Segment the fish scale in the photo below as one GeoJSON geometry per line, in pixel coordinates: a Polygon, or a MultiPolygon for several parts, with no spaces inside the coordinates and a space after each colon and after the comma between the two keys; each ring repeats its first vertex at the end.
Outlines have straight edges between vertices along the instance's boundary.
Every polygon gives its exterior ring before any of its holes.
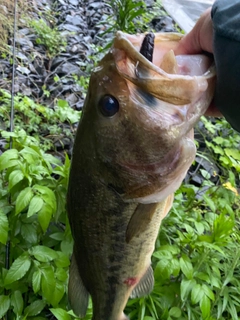
{"type": "Polygon", "coordinates": [[[172,206],[173,194],[180,185],[195,156],[196,148],[193,139],[193,126],[204,113],[213,97],[215,78],[214,68],[210,59],[204,56],[183,58],[175,57],[174,50],[183,35],[176,34],[155,34],[151,62],[140,52],[146,35],[128,35],[118,31],[109,52],[92,72],[88,91],[74,144],[67,198],[67,209],[74,242],[74,248],[70,268],[68,295],[70,304],[77,316],[84,317],[87,309],[89,294],[92,298],[93,312],[93,320],[122,320],[127,319],[123,312],[129,297],[139,297],[150,294],[154,284],[153,273],[151,266],[151,258],[161,222],[172,206]],[[191,66],[197,66],[197,76],[191,66]]]}

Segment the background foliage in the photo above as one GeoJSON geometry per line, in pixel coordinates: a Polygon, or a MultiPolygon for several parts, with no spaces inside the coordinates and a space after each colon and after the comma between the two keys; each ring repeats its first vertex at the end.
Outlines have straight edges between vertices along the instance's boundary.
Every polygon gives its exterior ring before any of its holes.
{"type": "MultiPolygon", "coordinates": [[[[0,90],[1,136],[7,141],[6,150],[0,157],[0,319],[34,319],[39,320],[49,318],[63,320],[77,319],[68,307],[66,292],[67,288],[69,261],[72,251],[72,239],[65,209],[65,200],[70,162],[67,152],[63,161],[56,154],[54,139],[60,140],[66,136],[72,139],[74,132],[74,124],[78,121],[80,114],[69,107],[66,101],[57,100],[51,108],[39,104],[27,97],[19,95],[15,97],[15,129],[13,133],[9,132],[10,93],[0,90]],[[10,248],[9,255],[5,252],[10,248]],[[67,129],[62,124],[68,124],[67,129]],[[12,148],[8,149],[10,141],[12,148]]],[[[240,251],[239,219],[240,203],[238,192],[240,168],[240,136],[222,119],[211,121],[203,117],[198,127],[198,159],[181,187],[176,193],[173,208],[162,224],[152,261],[154,269],[155,283],[153,292],[147,297],[130,300],[125,310],[131,320],[179,319],[184,320],[216,320],[239,319],[240,307],[240,271],[239,267],[240,251]],[[197,172],[200,182],[193,179],[197,172]],[[206,166],[200,165],[203,160],[206,166]]],[[[145,14],[144,2],[125,1],[111,1],[118,10],[113,14],[111,27],[105,32],[112,32],[119,28],[128,32],[136,32],[140,25],[134,23],[134,18],[142,19],[143,30],[150,13],[145,14]]],[[[57,54],[56,43],[47,37],[41,22],[31,24],[51,57],[57,54]]],[[[91,303],[85,319],[91,319],[91,303]]],[[[54,28],[54,38],[57,39],[57,30],[54,28]]],[[[87,78],[81,88],[86,88],[87,78]]],[[[86,70],[91,70],[91,66],[86,65],[86,70]]]]}

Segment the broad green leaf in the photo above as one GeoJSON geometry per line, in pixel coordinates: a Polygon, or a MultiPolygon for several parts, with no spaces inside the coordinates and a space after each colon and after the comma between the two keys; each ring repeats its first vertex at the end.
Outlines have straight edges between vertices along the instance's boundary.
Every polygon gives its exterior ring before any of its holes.
{"type": "Polygon", "coordinates": [[[53,214],[53,210],[52,207],[47,204],[43,204],[43,205],[42,209],[38,212],[38,220],[43,231],[44,232],[46,232],[47,229],[51,220],[53,214]]]}
{"type": "Polygon", "coordinates": [[[163,259],[158,262],[156,267],[154,271],[154,277],[160,281],[164,279],[169,279],[171,274],[171,271],[170,266],[171,260],[163,259]]]}
{"type": "Polygon", "coordinates": [[[13,306],[13,310],[16,315],[21,315],[23,310],[23,306],[24,304],[22,295],[21,291],[17,290],[16,291],[15,290],[11,296],[11,305],[13,306]]]}
{"type": "Polygon", "coordinates": [[[49,204],[52,208],[54,210],[56,210],[56,198],[54,192],[49,188],[45,186],[37,185],[35,185],[34,188],[34,190],[38,191],[41,195],[41,196],[45,203],[49,204]]]}
{"type": "Polygon", "coordinates": [[[8,219],[5,213],[0,209],[0,242],[5,245],[7,241],[8,237],[8,232],[9,228],[8,219]]]}
{"type": "Polygon", "coordinates": [[[68,267],[70,265],[70,261],[67,255],[60,251],[56,252],[57,254],[57,259],[56,257],[55,262],[56,266],[61,268],[61,267],[65,268],[63,267],[68,267]]]}
{"type": "Polygon", "coordinates": [[[21,234],[24,239],[32,245],[34,245],[36,244],[38,240],[38,236],[37,231],[35,224],[25,223],[24,225],[24,222],[21,226],[21,234]]]}
{"type": "Polygon", "coordinates": [[[59,304],[60,300],[63,298],[65,291],[65,283],[64,283],[57,281],[56,280],[56,285],[54,290],[51,304],[55,307],[59,304]]]}
{"type": "Polygon", "coordinates": [[[9,178],[9,190],[15,186],[16,184],[24,179],[24,176],[21,170],[17,169],[19,170],[15,170],[10,173],[9,178]]]}
{"type": "Polygon", "coordinates": [[[181,293],[181,297],[182,301],[185,301],[186,300],[189,293],[193,288],[196,284],[196,281],[194,279],[188,280],[183,279],[181,282],[180,289],[181,293]]]}
{"type": "Polygon", "coordinates": [[[36,293],[40,290],[41,280],[42,274],[40,270],[39,269],[37,270],[33,273],[32,280],[32,285],[34,293],[36,293]]]}
{"type": "Polygon", "coordinates": [[[191,300],[192,304],[196,304],[197,303],[201,300],[204,295],[204,292],[201,285],[200,284],[196,284],[192,289],[191,294],[191,300]]]}
{"type": "Polygon", "coordinates": [[[71,316],[67,313],[68,312],[60,308],[51,308],[50,310],[55,317],[59,320],[71,320],[71,316]]]}
{"type": "Polygon", "coordinates": [[[210,287],[204,284],[203,283],[202,288],[206,295],[207,296],[212,300],[215,300],[215,297],[213,292],[210,288],[210,287]]]}
{"type": "Polygon", "coordinates": [[[3,169],[9,168],[18,164],[18,151],[15,149],[11,149],[6,151],[0,156],[0,171],[5,170],[3,169]]]}
{"type": "Polygon", "coordinates": [[[31,261],[28,254],[24,253],[18,257],[13,263],[8,271],[4,281],[4,284],[7,285],[22,278],[27,272],[29,269],[31,265],[31,261]]]}
{"type": "Polygon", "coordinates": [[[192,279],[193,275],[193,267],[191,261],[187,255],[183,254],[181,258],[180,259],[180,267],[185,276],[189,279],[192,279]]]}
{"type": "Polygon", "coordinates": [[[23,154],[31,154],[35,159],[39,159],[37,158],[41,157],[41,153],[39,149],[35,147],[33,147],[25,146],[24,149],[23,149],[18,153],[23,154]]]}
{"type": "Polygon", "coordinates": [[[42,276],[41,280],[41,284],[42,294],[46,301],[54,306],[55,306],[55,300],[54,293],[56,285],[56,281],[54,275],[53,269],[52,269],[50,265],[49,267],[41,268],[42,276]]]}
{"type": "Polygon", "coordinates": [[[202,319],[207,319],[207,318],[210,314],[210,307],[211,309],[210,299],[205,295],[204,295],[201,300],[200,303],[200,307],[202,314],[202,319]]]}
{"type": "Polygon", "coordinates": [[[34,256],[38,261],[42,262],[46,262],[51,261],[54,259],[58,258],[58,256],[57,252],[52,249],[45,246],[44,246],[38,245],[40,246],[36,246],[29,249],[29,254],[34,256]]]}
{"type": "Polygon", "coordinates": [[[46,304],[46,302],[42,300],[37,300],[33,302],[24,310],[24,314],[26,314],[28,316],[35,316],[39,314],[44,308],[46,304]]]}
{"type": "Polygon", "coordinates": [[[41,210],[43,206],[44,203],[41,197],[37,195],[34,195],[29,204],[28,213],[27,211],[27,216],[30,217],[34,214],[41,210]]]}
{"type": "Polygon", "coordinates": [[[217,144],[222,144],[224,141],[225,140],[221,137],[216,137],[212,140],[217,144]]]}
{"type": "Polygon", "coordinates": [[[62,282],[65,282],[67,280],[68,276],[67,272],[62,268],[57,268],[55,272],[55,275],[56,279],[57,279],[62,282]]]}
{"type": "Polygon", "coordinates": [[[6,313],[8,310],[10,306],[10,300],[9,296],[1,295],[0,296],[0,319],[2,319],[2,318],[6,313]]]}
{"type": "Polygon", "coordinates": [[[178,318],[181,316],[181,309],[177,307],[172,307],[169,312],[169,315],[173,317],[178,318]]]}
{"type": "Polygon", "coordinates": [[[227,155],[232,157],[236,160],[240,160],[240,153],[239,149],[233,149],[228,148],[224,149],[224,150],[227,155]]]}
{"type": "Polygon", "coordinates": [[[200,169],[200,171],[204,179],[208,179],[207,180],[211,178],[211,174],[207,171],[203,169],[200,169]]]}
{"type": "Polygon", "coordinates": [[[31,187],[27,187],[21,191],[18,196],[16,200],[16,207],[15,211],[17,215],[18,214],[24,209],[28,206],[33,196],[33,192],[31,187]]]}
{"type": "Polygon", "coordinates": [[[62,232],[57,232],[52,234],[51,233],[50,238],[51,238],[58,241],[62,241],[64,238],[64,233],[62,232]]]}

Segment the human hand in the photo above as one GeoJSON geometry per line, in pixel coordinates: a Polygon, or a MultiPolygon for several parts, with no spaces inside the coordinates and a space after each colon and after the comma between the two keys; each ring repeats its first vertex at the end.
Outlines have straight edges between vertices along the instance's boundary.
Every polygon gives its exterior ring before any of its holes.
{"type": "MultiPolygon", "coordinates": [[[[184,36],[175,50],[175,55],[188,54],[199,54],[205,52],[213,54],[213,25],[211,17],[211,6],[203,13],[192,30],[188,34],[184,36]]],[[[204,115],[217,117],[222,116],[221,112],[217,108],[212,102],[204,115]]]]}

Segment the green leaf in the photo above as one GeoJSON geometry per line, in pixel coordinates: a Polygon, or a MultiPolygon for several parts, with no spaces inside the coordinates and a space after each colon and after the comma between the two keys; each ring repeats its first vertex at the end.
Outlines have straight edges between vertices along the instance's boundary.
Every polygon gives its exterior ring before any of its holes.
{"type": "Polygon", "coordinates": [[[181,293],[181,297],[182,301],[185,301],[186,300],[189,293],[193,288],[196,284],[196,281],[194,279],[188,280],[183,279],[181,282],[180,289],[181,293]]]}
{"type": "Polygon", "coordinates": [[[33,247],[28,250],[30,255],[33,255],[38,261],[42,262],[46,262],[51,261],[54,259],[58,258],[58,254],[52,249],[45,246],[42,246],[41,245],[33,247]]]}
{"type": "Polygon", "coordinates": [[[28,212],[27,213],[27,217],[31,217],[32,215],[36,213],[42,209],[44,203],[41,197],[37,195],[35,195],[31,200],[29,204],[28,212]]]}
{"type": "Polygon", "coordinates": [[[13,263],[8,271],[4,281],[4,284],[7,285],[22,278],[27,272],[29,269],[31,265],[31,261],[28,254],[24,253],[18,257],[13,263]]]}
{"type": "Polygon", "coordinates": [[[201,300],[204,295],[204,292],[201,285],[200,284],[196,284],[192,289],[191,294],[191,300],[192,304],[196,304],[197,303],[201,300]]]}
{"type": "Polygon", "coordinates": [[[5,170],[3,169],[9,168],[18,164],[18,151],[15,149],[11,149],[6,151],[0,156],[0,171],[5,170]]]}
{"type": "Polygon", "coordinates": [[[181,316],[181,309],[177,307],[172,307],[169,312],[169,315],[173,317],[178,318],[181,316]]]}
{"type": "Polygon", "coordinates": [[[217,144],[222,144],[224,141],[225,140],[221,137],[216,137],[212,140],[217,144]]]}
{"type": "Polygon", "coordinates": [[[68,312],[60,308],[51,308],[50,310],[55,317],[59,320],[71,320],[71,316],[67,313],[68,312]]]}
{"type": "Polygon", "coordinates": [[[55,308],[63,297],[65,292],[65,283],[59,282],[61,281],[56,281],[56,284],[55,289],[53,293],[53,298],[51,303],[55,308]]]}
{"type": "Polygon", "coordinates": [[[31,187],[27,187],[21,191],[18,196],[16,200],[16,207],[15,211],[17,215],[18,214],[24,209],[28,206],[33,196],[33,192],[31,187]]]}
{"type": "Polygon", "coordinates": [[[68,256],[64,253],[60,251],[56,252],[57,254],[57,259],[56,257],[55,262],[56,266],[61,268],[62,266],[62,268],[67,267],[71,264],[70,263],[68,256]]]}
{"type": "Polygon", "coordinates": [[[227,148],[224,150],[227,155],[227,156],[231,156],[232,157],[236,160],[240,160],[240,151],[237,149],[233,149],[227,148]]]}
{"type": "Polygon", "coordinates": [[[8,219],[5,213],[0,209],[0,242],[5,245],[7,243],[8,235],[9,228],[8,219]]]}
{"type": "Polygon", "coordinates": [[[32,280],[32,285],[34,293],[36,293],[40,290],[41,280],[42,274],[40,270],[39,269],[37,270],[33,273],[32,280]]]}
{"type": "Polygon", "coordinates": [[[46,304],[46,302],[42,300],[37,300],[33,302],[24,310],[24,314],[28,316],[35,316],[39,314],[44,308],[46,304]]]}
{"type": "Polygon", "coordinates": [[[62,268],[57,268],[55,272],[55,275],[56,279],[57,279],[62,282],[65,282],[66,281],[68,276],[66,271],[62,268]]]}
{"type": "Polygon", "coordinates": [[[15,290],[11,296],[11,305],[13,306],[13,310],[16,315],[21,315],[23,310],[23,306],[24,304],[21,291],[17,290],[16,291],[15,290]]]}
{"type": "Polygon", "coordinates": [[[37,185],[35,185],[34,188],[34,190],[38,191],[41,195],[41,197],[44,201],[47,204],[54,210],[52,211],[56,211],[56,198],[54,192],[49,188],[45,186],[37,185]]]}
{"type": "Polygon", "coordinates": [[[206,203],[213,212],[217,211],[216,210],[216,206],[213,200],[208,196],[204,194],[203,197],[206,203]]]}
{"type": "Polygon", "coordinates": [[[213,292],[210,288],[210,287],[204,284],[203,283],[202,288],[206,295],[207,296],[212,300],[215,300],[215,297],[213,292]]]}
{"type": "Polygon", "coordinates": [[[16,184],[24,179],[24,176],[21,170],[15,170],[11,172],[9,176],[9,190],[13,188],[16,184]]]}
{"type": "Polygon", "coordinates": [[[192,279],[193,275],[193,267],[191,262],[188,256],[184,254],[183,254],[181,258],[180,259],[180,267],[185,276],[189,279],[192,279]]]}
{"type": "Polygon", "coordinates": [[[0,319],[2,319],[4,315],[5,315],[8,310],[10,306],[10,300],[9,296],[1,295],[0,296],[0,319]]]}
{"type": "Polygon", "coordinates": [[[36,244],[38,240],[38,237],[36,228],[35,224],[31,224],[27,223],[29,224],[22,224],[21,227],[21,234],[24,239],[32,245],[36,244]]]}
{"type": "Polygon", "coordinates": [[[210,314],[210,307],[211,309],[210,299],[205,295],[204,295],[200,302],[200,307],[202,314],[202,319],[207,319],[210,314]]]}
{"type": "Polygon", "coordinates": [[[42,208],[38,213],[38,220],[43,231],[44,232],[46,232],[47,229],[51,220],[52,214],[53,216],[53,211],[52,207],[47,204],[44,204],[42,208]]]}
{"type": "Polygon", "coordinates": [[[41,280],[41,284],[42,294],[46,301],[54,306],[55,306],[55,299],[54,294],[56,285],[56,281],[54,275],[53,269],[49,266],[50,267],[41,268],[42,276],[41,280]]]}

